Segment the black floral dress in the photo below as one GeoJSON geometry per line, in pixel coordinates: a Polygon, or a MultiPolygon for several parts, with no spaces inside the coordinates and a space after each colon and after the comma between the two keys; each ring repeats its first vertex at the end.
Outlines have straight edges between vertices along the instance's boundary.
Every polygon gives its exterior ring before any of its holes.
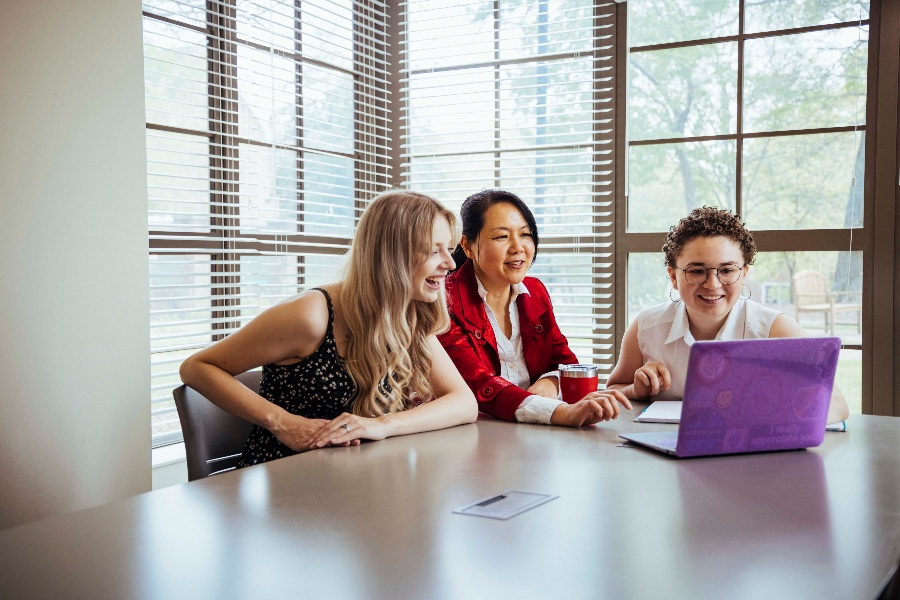
{"type": "MultiPolygon", "coordinates": [[[[327,331],[323,341],[313,354],[296,363],[285,365],[270,364],[263,366],[259,394],[291,413],[308,418],[332,419],[344,412],[349,412],[355,388],[351,378],[344,368],[343,359],[338,353],[333,331],[334,316],[332,302],[328,293],[320,288],[313,288],[325,294],[329,313],[327,331]]],[[[259,426],[254,426],[243,450],[238,468],[244,467],[292,455],[296,453],[282,443],[269,431],[259,426]]]]}

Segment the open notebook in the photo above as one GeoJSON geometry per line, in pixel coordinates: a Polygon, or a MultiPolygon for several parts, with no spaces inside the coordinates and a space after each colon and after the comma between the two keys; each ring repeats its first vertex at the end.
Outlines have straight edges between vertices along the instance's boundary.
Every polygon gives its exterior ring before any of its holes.
{"type": "MultiPolygon", "coordinates": [[[[680,420],[682,408],[682,400],[661,400],[659,401],[654,401],[635,418],[633,422],[648,423],[661,423],[678,424],[680,420]]],[[[836,431],[843,432],[847,431],[847,426],[846,421],[837,421],[839,422],[826,424],[826,431],[836,431]]]]}

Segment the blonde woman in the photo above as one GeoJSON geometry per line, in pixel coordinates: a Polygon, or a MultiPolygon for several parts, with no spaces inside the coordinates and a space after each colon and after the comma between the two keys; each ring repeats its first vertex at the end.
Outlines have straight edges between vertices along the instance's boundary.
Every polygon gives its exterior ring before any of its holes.
{"type": "Polygon", "coordinates": [[[445,275],[454,268],[455,217],[437,201],[422,194],[398,190],[379,195],[362,214],[352,245],[343,281],[307,291],[266,310],[235,333],[185,360],[180,369],[181,380],[227,411],[254,424],[239,465],[243,467],[326,446],[356,445],[363,439],[375,440],[473,422],[478,414],[475,399],[435,336],[450,326],[443,286],[445,275]],[[232,376],[263,365],[259,396],[232,376]]]}

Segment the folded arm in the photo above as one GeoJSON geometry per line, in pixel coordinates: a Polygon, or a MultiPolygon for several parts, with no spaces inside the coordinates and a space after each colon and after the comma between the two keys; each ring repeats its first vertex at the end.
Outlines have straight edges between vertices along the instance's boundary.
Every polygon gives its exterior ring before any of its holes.
{"type": "Polygon", "coordinates": [[[473,393],[478,403],[478,409],[492,416],[509,421],[515,421],[515,412],[530,393],[495,374],[494,368],[482,347],[488,343],[483,338],[475,338],[472,333],[465,330],[453,319],[449,330],[438,337],[447,355],[465,383],[473,393]]]}
{"type": "MultiPolygon", "coordinates": [[[[598,392],[572,405],[558,401],[558,380],[551,376],[542,377],[527,390],[521,388],[496,374],[490,361],[484,354],[486,341],[475,339],[454,321],[450,330],[439,338],[464,379],[475,395],[480,410],[495,417],[510,421],[535,422],[569,426],[583,426],[618,417],[620,405],[632,408],[621,394],[609,392],[598,392]]],[[[577,358],[569,349],[564,337],[560,332],[561,341],[553,340],[549,363],[577,363],[577,358]]]]}
{"type": "Polygon", "coordinates": [[[407,410],[378,417],[371,418],[345,413],[334,419],[311,439],[309,447],[321,447],[325,445],[339,445],[361,439],[379,440],[390,437],[446,428],[476,421],[478,408],[473,394],[435,336],[427,340],[433,356],[430,377],[434,399],[407,410]]]}
{"type": "Polygon", "coordinates": [[[310,356],[321,343],[327,330],[328,311],[324,297],[316,291],[270,308],[226,338],[191,356],[181,365],[180,374],[183,382],[199,392],[219,407],[247,421],[271,431],[280,441],[295,451],[299,451],[328,420],[310,419],[289,413],[243,385],[233,376],[260,366],[310,356]]]}

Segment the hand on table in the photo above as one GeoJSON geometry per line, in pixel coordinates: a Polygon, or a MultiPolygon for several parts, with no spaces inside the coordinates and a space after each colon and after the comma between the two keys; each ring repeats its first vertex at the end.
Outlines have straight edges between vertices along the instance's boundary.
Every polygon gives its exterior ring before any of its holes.
{"type": "Polygon", "coordinates": [[[323,427],[331,422],[326,419],[310,419],[286,412],[279,417],[276,426],[270,429],[271,433],[282,443],[294,451],[299,452],[310,450],[310,442],[323,427]]]}
{"type": "Polygon", "coordinates": [[[622,392],[618,390],[607,390],[588,393],[582,400],[574,404],[562,404],[555,409],[551,416],[551,424],[577,427],[592,425],[598,422],[611,420],[617,418],[620,412],[620,405],[632,410],[632,405],[622,392]]]}
{"type": "Polygon", "coordinates": [[[557,398],[559,393],[558,384],[558,380],[554,377],[544,377],[532,384],[527,390],[529,393],[547,398],[557,398]]]}
{"type": "Polygon", "coordinates": [[[658,362],[649,362],[644,365],[635,371],[633,387],[634,393],[636,398],[643,398],[656,395],[661,391],[669,389],[671,383],[671,379],[669,371],[666,366],[658,362]]]}
{"type": "Polygon", "coordinates": [[[380,440],[387,437],[387,427],[383,418],[366,418],[346,412],[324,425],[310,440],[307,448],[312,449],[328,446],[340,446],[359,445],[361,439],[380,440]]]}

